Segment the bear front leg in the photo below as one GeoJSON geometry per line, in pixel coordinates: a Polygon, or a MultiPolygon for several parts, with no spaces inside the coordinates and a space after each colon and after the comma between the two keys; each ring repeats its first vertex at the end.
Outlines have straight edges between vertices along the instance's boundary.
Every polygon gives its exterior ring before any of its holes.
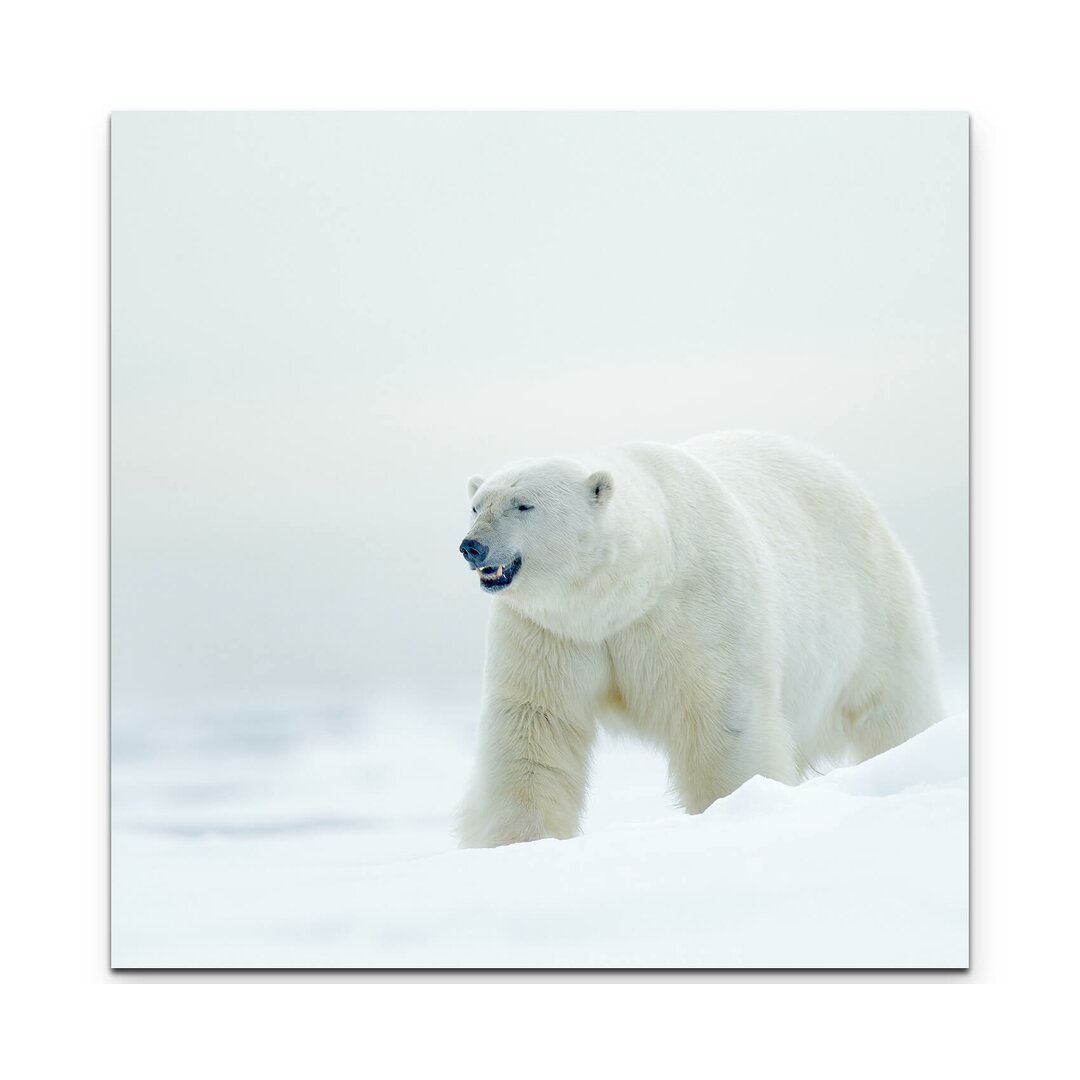
{"type": "Polygon", "coordinates": [[[557,716],[549,709],[527,701],[491,701],[485,708],[481,723],[480,755],[476,774],[458,818],[457,833],[462,847],[490,847],[545,838],[569,838],[577,835],[585,798],[590,755],[595,732],[595,721],[571,721],[557,716]]]}
{"type": "Polygon", "coordinates": [[[675,733],[668,751],[670,779],[684,809],[691,814],[701,813],[718,799],[729,795],[755,774],[789,784],[798,782],[794,742],[775,705],[775,696],[754,687],[751,682],[735,681],[700,695],[692,707],[672,719],[670,730],[675,733]]]}

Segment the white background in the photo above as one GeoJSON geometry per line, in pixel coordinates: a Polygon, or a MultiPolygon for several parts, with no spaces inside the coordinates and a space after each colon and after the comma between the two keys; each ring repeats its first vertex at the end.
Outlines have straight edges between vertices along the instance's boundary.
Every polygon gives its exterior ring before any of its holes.
{"type": "MultiPolygon", "coordinates": [[[[807,1070],[824,1058],[831,1073],[953,1071],[986,1065],[1054,1072],[1065,1050],[1067,985],[1076,959],[1070,868],[1075,707],[1066,680],[1076,658],[1071,608],[1076,598],[1074,481],[1076,156],[1070,107],[1077,91],[1066,5],[1035,2],[1020,13],[938,2],[887,9],[859,4],[764,4],[734,11],[711,5],[552,4],[514,18],[503,5],[364,7],[314,4],[281,15],[264,5],[192,5],[155,14],[137,4],[24,9],[8,21],[1,63],[9,154],[3,176],[5,420],[0,428],[9,507],[3,570],[6,700],[7,973],[20,983],[7,1054],[21,1053],[43,1073],[96,1059],[120,1075],[234,1071],[351,1071],[358,1056],[418,1069],[465,1059],[533,1075],[576,1059],[584,1070],[632,1062],[644,1073],[695,1067],[712,1056],[727,1069],[745,1067],[807,1070]],[[106,787],[107,113],[116,107],[222,107],[558,106],[960,108],[973,112],[973,971],[968,977],[878,975],[882,982],[990,982],[986,989],[891,987],[582,986],[627,978],[574,976],[575,987],[147,987],[107,973],[106,787]]],[[[715,975],[684,982],[780,982],[785,976],[715,975]]],[[[788,982],[874,980],[805,975],[788,982]]],[[[388,981],[384,976],[343,976],[334,981],[388,981]]]]}

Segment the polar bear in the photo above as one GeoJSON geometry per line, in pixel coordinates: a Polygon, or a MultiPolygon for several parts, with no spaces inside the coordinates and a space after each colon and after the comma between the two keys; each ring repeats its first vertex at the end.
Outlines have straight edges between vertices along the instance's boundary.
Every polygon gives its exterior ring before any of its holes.
{"type": "Polygon", "coordinates": [[[457,821],[461,846],[474,847],[577,835],[586,792],[591,747],[600,723],[631,730],[666,753],[672,787],[686,811],[697,814],[757,773],[792,785],[822,762],[871,758],[944,717],[929,608],[914,567],[874,504],[842,467],[822,453],[777,435],[733,431],[680,443],[628,445],[589,467],[564,459],[527,460],[468,483],[472,523],[459,549],[492,599],[476,772],[457,821]]]}

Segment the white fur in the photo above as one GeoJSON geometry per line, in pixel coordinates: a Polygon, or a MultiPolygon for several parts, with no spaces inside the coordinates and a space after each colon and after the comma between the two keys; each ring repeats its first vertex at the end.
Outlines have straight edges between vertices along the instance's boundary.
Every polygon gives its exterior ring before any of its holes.
{"type": "Polygon", "coordinates": [[[491,548],[490,566],[523,559],[511,586],[493,595],[476,775],[458,819],[462,846],[487,846],[577,834],[585,796],[591,747],[599,722],[631,730],[666,752],[673,787],[686,811],[698,813],[757,773],[791,784],[827,760],[868,758],[904,741],[943,717],[929,609],[913,566],[871,501],[841,467],[818,451],[773,435],[737,432],[703,437],[677,446],[638,444],[620,449],[595,472],[568,460],[527,461],[470,484],[471,532],[491,548]]]}

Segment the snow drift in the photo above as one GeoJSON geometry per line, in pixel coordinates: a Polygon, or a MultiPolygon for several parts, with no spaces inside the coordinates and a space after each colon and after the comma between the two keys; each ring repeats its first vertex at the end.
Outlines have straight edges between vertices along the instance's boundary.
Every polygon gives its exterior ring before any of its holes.
{"type": "Polygon", "coordinates": [[[758,777],[696,818],[677,812],[667,794],[663,762],[641,747],[605,738],[598,750],[594,794],[581,838],[459,852],[450,833],[452,811],[465,786],[470,759],[468,724],[461,715],[421,723],[418,709],[383,705],[360,724],[345,713],[309,712],[114,724],[112,886],[114,967],[646,967],[765,968],[965,967],[968,959],[967,722],[961,713],[878,758],[789,788],[758,777]]]}

